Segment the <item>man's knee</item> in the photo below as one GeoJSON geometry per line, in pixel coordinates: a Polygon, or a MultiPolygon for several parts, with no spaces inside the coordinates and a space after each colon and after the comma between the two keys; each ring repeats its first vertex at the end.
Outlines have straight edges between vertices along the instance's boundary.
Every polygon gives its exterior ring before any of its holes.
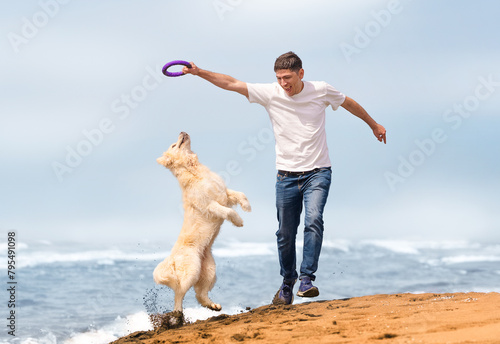
{"type": "Polygon", "coordinates": [[[304,221],[305,226],[306,230],[311,227],[313,228],[317,228],[323,230],[323,223],[324,225],[323,216],[323,212],[318,209],[311,209],[306,215],[304,221]]]}
{"type": "Polygon", "coordinates": [[[280,228],[276,233],[277,238],[279,244],[283,244],[284,245],[289,244],[295,242],[296,237],[296,233],[297,231],[282,229],[284,228],[280,228]]]}

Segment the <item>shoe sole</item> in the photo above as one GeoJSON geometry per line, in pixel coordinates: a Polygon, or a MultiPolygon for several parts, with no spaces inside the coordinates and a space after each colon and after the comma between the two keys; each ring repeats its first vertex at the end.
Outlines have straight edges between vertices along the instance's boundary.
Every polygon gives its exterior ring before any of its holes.
{"type": "Polygon", "coordinates": [[[297,296],[302,297],[316,297],[319,295],[319,291],[317,287],[314,287],[302,292],[300,291],[297,292],[297,296]]]}
{"type": "Polygon", "coordinates": [[[294,300],[293,293],[292,295],[291,302],[289,303],[279,298],[280,289],[275,295],[272,301],[272,304],[275,305],[289,305],[293,303],[293,298],[294,300]]]}

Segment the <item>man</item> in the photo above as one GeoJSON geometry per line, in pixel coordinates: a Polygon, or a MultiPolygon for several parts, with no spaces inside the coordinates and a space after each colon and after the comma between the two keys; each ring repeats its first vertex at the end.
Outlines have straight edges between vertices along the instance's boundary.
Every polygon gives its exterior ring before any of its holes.
{"type": "Polygon", "coordinates": [[[294,52],[288,52],[277,58],[274,66],[277,82],[270,84],[251,84],[240,81],[230,76],[201,69],[191,62],[192,68],[183,67],[183,72],[196,75],[223,89],[239,93],[248,98],[251,103],[259,103],[265,107],[272,123],[275,139],[277,176],[276,187],[276,204],[279,227],[276,233],[281,271],[283,282],[273,300],[273,304],[291,304],[293,300],[293,287],[298,277],[301,281],[297,294],[301,297],[315,297],[319,295],[319,289],[311,283],[315,278],[323,237],[323,211],[326,203],[331,182],[331,164],[328,153],[325,128],[325,109],[330,105],[334,111],[341,106],[367,123],[379,141],[386,143],[386,131],[383,126],[375,122],[357,102],[341,93],[325,82],[303,82],[304,72],[300,58],[294,52]],[[296,270],[296,235],[303,206],[305,210],[303,257],[299,276],[296,270]]]}

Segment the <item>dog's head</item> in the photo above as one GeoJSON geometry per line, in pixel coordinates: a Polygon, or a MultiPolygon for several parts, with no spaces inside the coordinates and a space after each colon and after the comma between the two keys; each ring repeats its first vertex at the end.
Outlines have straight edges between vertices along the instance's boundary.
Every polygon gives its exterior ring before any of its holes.
{"type": "Polygon", "coordinates": [[[166,152],[164,152],[162,156],[157,159],[157,162],[169,169],[175,174],[177,170],[184,169],[189,169],[195,167],[198,163],[198,159],[196,154],[191,151],[191,141],[189,136],[186,132],[181,132],[178,138],[177,142],[173,143],[166,152]]]}

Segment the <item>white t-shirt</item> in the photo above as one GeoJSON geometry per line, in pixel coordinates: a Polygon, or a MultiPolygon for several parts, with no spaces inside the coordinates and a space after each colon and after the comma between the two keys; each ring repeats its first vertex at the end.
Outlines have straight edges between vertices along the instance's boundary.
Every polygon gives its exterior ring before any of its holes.
{"type": "Polygon", "coordinates": [[[276,143],[275,147],[276,153],[276,168],[280,170],[293,171],[307,171],[323,167],[331,167],[329,156],[325,128],[325,109],[330,105],[334,111],[344,102],[346,96],[325,82],[310,82],[304,81],[304,87],[301,92],[291,97],[287,95],[283,89],[277,82],[269,84],[255,84],[247,83],[250,103],[258,103],[265,107],[269,115],[273,129],[276,143]]]}

